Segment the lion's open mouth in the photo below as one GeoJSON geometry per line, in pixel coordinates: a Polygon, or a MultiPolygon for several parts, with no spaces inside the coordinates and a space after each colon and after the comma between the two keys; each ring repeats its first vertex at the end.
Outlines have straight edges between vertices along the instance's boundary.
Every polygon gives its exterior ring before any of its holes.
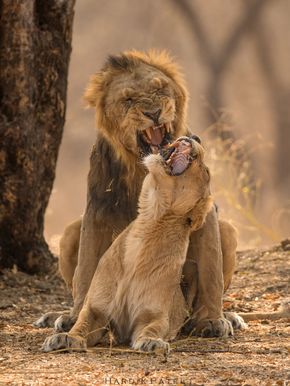
{"type": "Polygon", "coordinates": [[[139,133],[138,138],[138,143],[142,153],[147,154],[157,154],[162,148],[170,143],[172,130],[172,123],[165,123],[160,125],[150,127],[146,129],[139,133]]]}
{"type": "Polygon", "coordinates": [[[192,143],[188,138],[182,137],[169,145],[167,149],[161,150],[161,154],[165,162],[165,168],[168,174],[175,176],[181,175],[191,164],[194,159],[196,158],[196,154],[192,145],[192,143]]]}

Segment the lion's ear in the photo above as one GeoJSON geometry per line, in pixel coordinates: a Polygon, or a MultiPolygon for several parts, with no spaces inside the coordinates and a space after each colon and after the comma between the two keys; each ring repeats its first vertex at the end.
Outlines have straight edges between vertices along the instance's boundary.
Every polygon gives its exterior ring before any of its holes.
{"type": "MultiPolygon", "coordinates": [[[[154,78],[150,80],[150,85],[155,88],[157,89],[161,89],[162,87],[166,86],[166,81],[157,77],[154,77],[154,78]]],[[[168,82],[167,83],[168,85],[168,82]]]]}
{"type": "Polygon", "coordinates": [[[102,72],[98,72],[100,73],[97,73],[92,76],[86,89],[83,97],[88,107],[96,107],[101,96],[103,92],[104,84],[104,77],[102,72]]]}

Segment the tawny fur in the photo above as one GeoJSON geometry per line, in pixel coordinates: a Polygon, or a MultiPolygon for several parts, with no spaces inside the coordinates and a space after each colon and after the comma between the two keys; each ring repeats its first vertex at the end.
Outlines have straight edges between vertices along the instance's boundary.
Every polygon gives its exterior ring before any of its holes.
{"type": "Polygon", "coordinates": [[[128,178],[135,170],[138,151],[136,140],[136,128],[141,131],[150,125],[150,119],[143,116],[143,111],[159,107],[162,111],[160,121],[172,122],[176,138],[186,133],[185,120],[187,108],[187,92],[183,78],[177,66],[165,51],[159,52],[152,50],[146,53],[137,51],[125,52],[107,63],[101,71],[92,76],[84,96],[88,106],[96,108],[96,122],[99,132],[111,145],[115,151],[117,158],[121,160],[128,169],[128,178]],[[129,98],[138,98],[138,102],[128,113],[126,103],[119,103],[129,98]]]}
{"type": "MultiPolygon", "coordinates": [[[[159,123],[170,123],[172,139],[188,134],[186,119],[188,95],[183,78],[177,65],[166,53],[151,51],[147,53],[132,51],[110,57],[102,69],[93,76],[84,95],[88,105],[96,109],[96,116],[98,131],[96,143],[92,152],[88,184],[87,205],[83,218],[79,241],[74,230],[65,232],[62,242],[66,247],[61,249],[60,262],[62,274],[69,287],[72,282],[74,303],[70,318],[62,317],[55,321],[55,328],[60,331],[67,330],[76,319],[81,309],[90,284],[101,257],[116,237],[137,216],[137,201],[145,174],[145,170],[140,160],[139,148],[137,142],[137,134],[153,124],[151,119],[145,116],[143,112],[160,110],[159,123]],[[72,255],[78,249],[78,258],[72,255]]],[[[231,226],[219,228],[216,210],[212,207],[201,230],[192,233],[183,274],[184,294],[194,311],[201,309],[205,310],[197,324],[202,321],[202,326],[199,330],[202,336],[204,330],[212,329],[212,336],[228,336],[231,327],[224,320],[222,310],[222,298],[224,289],[231,280],[235,258],[235,233],[231,230],[231,226]]],[[[41,327],[50,325],[51,318],[44,316],[35,323],[41,327]]]]}
{"type": "Polygon", "coordinates": [[[193,141],[197,157],[183,174],[177,177],[170,176],[165,172],[163,158],[158,155],[150,155],[144,160],[149,173],[144,180],[139,200],[138,216],[114,242],[101,259],[94,276],[83,308],[75,325],[67,335],[61,334],[47,338],[42,349],[48,351],[64,347],[78,347],[81,341],[83,346],[96,344],[105,332],[105,328],[111,321],[121,341],[130,341],[134,349],[151,350],[158,348],[168,349],[168,341],[175,337],[189,312],[189,308],[185,301],[180,288],[182,269],[186,256],[190,233],[202,227],[207,214],[212,206],[212,200],[210,195],[208,170],[203,163],[203,149],[197,142],[193,141]]]}
{"type": "Polygon", "coordinates": [[[63,278],[67,285],[71,290],[72,286],[72,280],[75,268],[77,264],[77,260],[79,245],[79,240],[81,228],[81,220],[77,220],[67,226],[62,237],[60,241],[60,256],[66,255],[68,258],[59,258],[59,270],[63,278]]]}

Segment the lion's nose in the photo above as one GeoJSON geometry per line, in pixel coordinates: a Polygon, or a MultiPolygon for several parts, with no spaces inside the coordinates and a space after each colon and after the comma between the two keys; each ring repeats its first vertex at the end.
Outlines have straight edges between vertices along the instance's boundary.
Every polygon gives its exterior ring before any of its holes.
{"type": "Polygon", "coordinates": [[[152,111],[148,112],[148,111],[143,112],[144,115],[149,118],[150,118],[157,126],[159,122],[159,118],[161,113],[161,109],[159,109],[154,112],[150,112],[152,111]]]}

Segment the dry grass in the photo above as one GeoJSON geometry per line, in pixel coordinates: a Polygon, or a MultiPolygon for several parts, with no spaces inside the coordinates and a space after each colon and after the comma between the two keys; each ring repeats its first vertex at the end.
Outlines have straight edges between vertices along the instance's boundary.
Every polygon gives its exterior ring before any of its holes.
{"type": "MultiPolygon", "coordinates": [[[[288,342],[290,330],[289,320],[280,320],[275,322],[261,321],[251,322],[247,331],[237,333],[233,339],[204,339],[193,337],[180,339],[171,343],[171,351],[168,358],[161,354],[147,354],[136,352],[127,347],[116,346],[113,339],[86,352],[56,353],[41,353],[40,348],[46,336],[52,333],[51,329],[38,330],[32,326],[32,322],[44,312],[50,310],[68,309],[70,304],[63,283],[56,277],[29,276],[16,270],[4,272],[0,279],[1,298],[0,303],[1,314],[0,353],[0,385],[94,385],[117,384],[174,384],[221,385],[254,385],[258,384],[279,385],[286,385],[289,350],[288,342]]],[[[240,253],[237,271],[230,291],[225,295],[224,308],[243,312],[260,310],[271,311],[276,309],[289,293],[288,280],[290,272],[289,261],[289,251],[284,251],[279,246],[268,250],[256,250],[240,253]]]]}
{"type": "MultiPolygon", "coordinates": [[[[265,222],[264,217],[258,209],[260,205],[262,181],[260,177],[256,173],[253,161],[255,154],[260,151],[265,151],[272,146],[267,142],[258,134],[250,134],[242,139],[236,139],[231,120],[228,115],[223,114],[217,122],[206,130],[203,134],[203,140],[206,146],[207,162],[210,168],[212,177],[213,194],[219,206],[221,216],[227,219],[239,230],[240,236],[240,245],[250,247],[260,246],[264,243],[269,245],[280,241],[283,237],[279,230],[279,226],[273,227],[270,221],[265,222]]],[[[280,212],[285,210],[281,207],[280,212]]]]}

